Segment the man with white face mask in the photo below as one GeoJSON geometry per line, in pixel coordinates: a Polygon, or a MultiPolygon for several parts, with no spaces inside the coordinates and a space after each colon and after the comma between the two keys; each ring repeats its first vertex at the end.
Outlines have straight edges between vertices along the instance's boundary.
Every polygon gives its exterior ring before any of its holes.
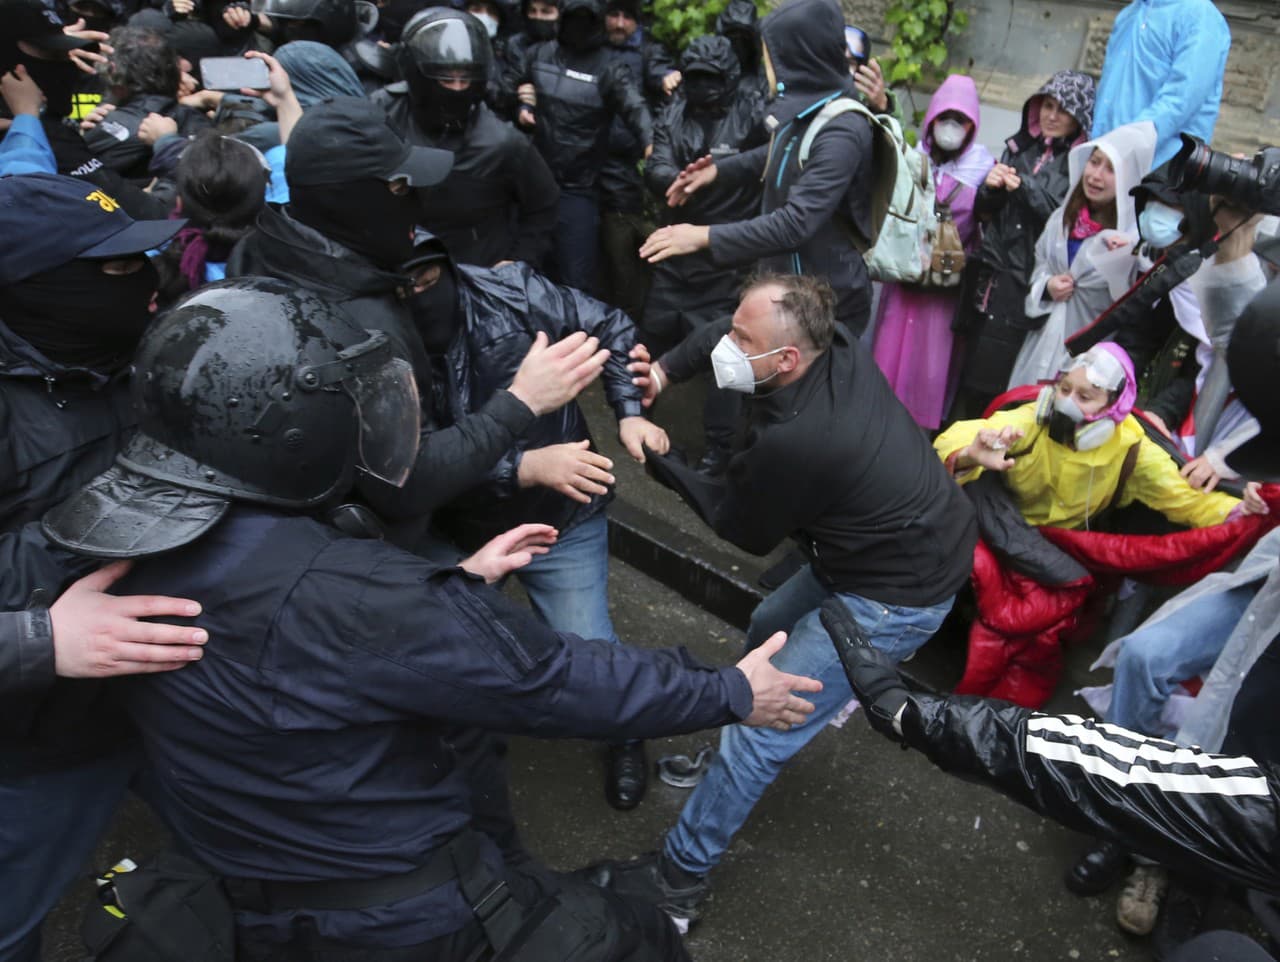
{"type": "Polygon", "coordinates": [[[707,877],[761,795],[785,765],[850,699],[851,691],[817,616],[820,604],[837,597],[866,631],[872,643],[896,662],[914,653],[935,633],[968,575],[976,534],[973,508],[933,454],[927,440],[890,389],[867,350],[835,321],[835,296],[825,281],[801,275],[766,275],[748,285],[730,324],[707,324],[653,365],[638,347],[632,369],[650,402],[668,382],[685,380],[710,365],[721,388],[748,394],[745,447],[734,454],[724,475],[709,479],[670,457],[648,456],[654,474],[681,494],[719,535],[751,553],[765,555],[789,537],[798,541],[809,562],[756,608],[746,635],[749,649],[758,646],[775,631],[790,632],[787,648],[774,660],[780,666],[821,680],[825,688],[811,697],[816,713],[801,727],[780,726],[753,734],[738,725],[723,730],[719,753],[659,851],[634,862],[599,866],[594,880],[659,903],[683,930],[696,918],[709,889],[707,877]]]}

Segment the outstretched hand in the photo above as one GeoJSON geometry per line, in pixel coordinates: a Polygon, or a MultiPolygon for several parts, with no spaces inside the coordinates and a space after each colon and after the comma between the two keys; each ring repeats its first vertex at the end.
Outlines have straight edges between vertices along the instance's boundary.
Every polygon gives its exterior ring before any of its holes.
{"type": "Polygon", "coordinates": [[[694,192],[707,186],[715,180],[718,172],[712,155],[708,154],[692,162],[683,169],[668,187],[666,193],[666,200],[669,207],[678,207],[683,205],[694,192]]]}
{"type": "Polygon", "coordinates": [[[854,693],[865,709],[869,722],[875,730],[900,742],[902,737],[898,722],[899,714],[910,699],[910,695],[895,665],[886,654],[870,644],[860,626],[844,604],[835,598],[829,598],[822,604],[819,615],[822,624],[831,638],[854,693]]]}
{"type": "Polygon", "coordinates": [[[558,537],[558,530],[547,524],[528,523],[520,525],[496,536],[458,565],[465,570],[484,579],[487,583],[492,584],[530,563],[535,556],[547,553],[558,537]]]}
{"type": "Polygon", "coordinates": [[[770,659],[782,649],[788,636],[783,632],[777,632],[737,663],[738,669],[742,671],[751,686],[753,694],[753,711],[743,723],[753,727],[768,727],[784,731],[803,723],[814,710],[813,704],[795,693],[822,691],[823,684],[815,679],[783,672],[773,666],[770,659]]]}

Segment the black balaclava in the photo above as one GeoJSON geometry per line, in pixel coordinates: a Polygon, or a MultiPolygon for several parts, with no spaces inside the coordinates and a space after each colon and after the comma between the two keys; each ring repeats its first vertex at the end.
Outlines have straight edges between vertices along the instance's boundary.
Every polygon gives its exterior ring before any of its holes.
{"type": "Polygon", "coordinates": [[[685,74],[682,83],[686,100],[691,110],[697,113],[716,115],[722,115],[729,107],[734,91],[729,89],[723,74],[699,70],[685,74]]]}
{"type": "Polygon", "coordinates": [[[558,34],[560,44],[571,52],[580,53],[587,52],[598,48],[604,44],[604,29],[602,20],[588,10],[576,9],[560,16],[558,34]]]}
{"type": "Polygon", "coordinates": [[[68,116],[72,108],[72,98],[81,74],[73,63],[67,59],[47,60],[28,55],[19,49],[16,41],[0,40],[0,74],[8,73],[18,64],[23,64],[31,78],[40,88],[46,98],[45,111],[47,115],[60,118],[68,116]]]}
{"type": "Polygon", "coordinates": [[[338,184],[328,185],[296,185],[291,188],[288,212],[299,221],[372,261],[381,268],[394,271],[412,255],[412,231],[416,210],[411,194],[397,196],[391,193],[386,183],[376,177],[338,184]]]}
{"type": "Polygon", "coordinates": [[[131,361],[137,342],[151,318],[150,305],[159,285],[158,272],[149,260],[135,272],[119,275],[103,273],[101,260],[76,259],[0,290],[0,319],[16,334],[52,361],[70,367],[83,367],[110,374],[131,361]]]}
{"type": "Polygon", "coordinates": [[[419,126],[430,134],[464,130],[478,105],[484,99],[485,87],[482,82],[473,81],[466,90],[454,90],[447,88],[437,80],[424,76],[416,70],[410,70],[407,79],[412,113],[419,126]]]}
{"type": "Polygon", "coordinates": [[[526,17],[525,22],[525,34],[532,43],[546,42],[557,38],[558,20],[545,20],[526,17]]]}
{"type": "Polygon", "coordinates": [[[761,46],[759,37],[753,32],[742,30],[735,30],[724,35],[730,42],[744,74],[754,73],[758,67],[761,55],[761,46]]]}
{"type": "Polygon", "coordinates": [[[438,279],[428,290],[411,295],[410,302],[415,326],[428,353],[432,355],[441,355],[446,351],[460,327],[462,319],[454,269],[446,258],[440,261],[441,271],[438,279]]]}

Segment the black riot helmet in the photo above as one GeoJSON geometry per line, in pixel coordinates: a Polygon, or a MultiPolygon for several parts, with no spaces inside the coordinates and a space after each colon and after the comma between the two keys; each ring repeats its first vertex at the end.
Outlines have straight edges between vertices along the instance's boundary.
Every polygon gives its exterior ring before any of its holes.
{"type": "Polygon", "coordinates": [[[153,323],[139,343],[130,387],[139,429],[117,457],[117,465],[46,516],[44,529],[57,543],[96,557],[130,557],[167,550],[193,540],[217,522],[233,500],[298,510],[322,507],[349,491],[359,470],[395,484],[404,484],[416,456],[421,416],[412,369],[384,333],[367,331],[318,295],[274,279],[251,277],[210,285],[185,298],[153,323]]]}
{"type": "Polygon", "coordinates": [[[332,47],[341,47],[355,38],[361,21],[361,8],[364,0],[266,0],[262,12],[274,21],[285,21],[284,32],[288,40],[310,40],[323,43],[332,47]]]}
{"type": "Polygon", "coordinates": [[[402,74],[407,81],[415,118],[429,132],[465,126],[479,103],[483,100],[492,59],[491,42],[482,23],[475,17],[463,11],[444,8],[432,8],[418,13],[405,25],[397,51],[397,60],[402,74]],[[465,89],[459,86],[465,80],[465,89]]]}

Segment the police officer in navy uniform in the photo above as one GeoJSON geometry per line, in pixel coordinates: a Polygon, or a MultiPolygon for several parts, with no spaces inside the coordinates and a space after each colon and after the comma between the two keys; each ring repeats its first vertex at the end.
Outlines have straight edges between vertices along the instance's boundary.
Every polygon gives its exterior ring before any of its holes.
{"type": "MultiPolygon", "coordinates": [[[[440,731],[454,723],[551,736],[656,737],[742,720],[784,728],[803,722],[813,681],[777,672],[766,660],[782,646],[781,634],[736,667],[708,668],[679,650],[641,650],[559,635],[458,567],[441,568],[379,540],[346,536],[324,519],[361,473],[402,483],[415,459],[419,408],[412,372],[384,333],[365,330],[317,296],[281,281],[247,278],[213,285],[189,296],[150,328],[138,349],[133,387],[140,427],[112,468],[44,517],[43,529],[55,543],[80,555],[137,559],[120,592],[155,591],[202,599],[197,624],[210,634],[203,659],[183,670],[125,680],[120,700],[137,724],[155,777],[153,801],[184,852],[221,876],[236,910],[239,959],[402,959],[520,959],[651,960],[688,958],[675,931],[656,911],[528,867],[508,868],[492,840],[471,828],[468,791],[440,731]]],[[[519,565],[522,546],[509,544],[471,564],[490,578],[519,565]]]]}

